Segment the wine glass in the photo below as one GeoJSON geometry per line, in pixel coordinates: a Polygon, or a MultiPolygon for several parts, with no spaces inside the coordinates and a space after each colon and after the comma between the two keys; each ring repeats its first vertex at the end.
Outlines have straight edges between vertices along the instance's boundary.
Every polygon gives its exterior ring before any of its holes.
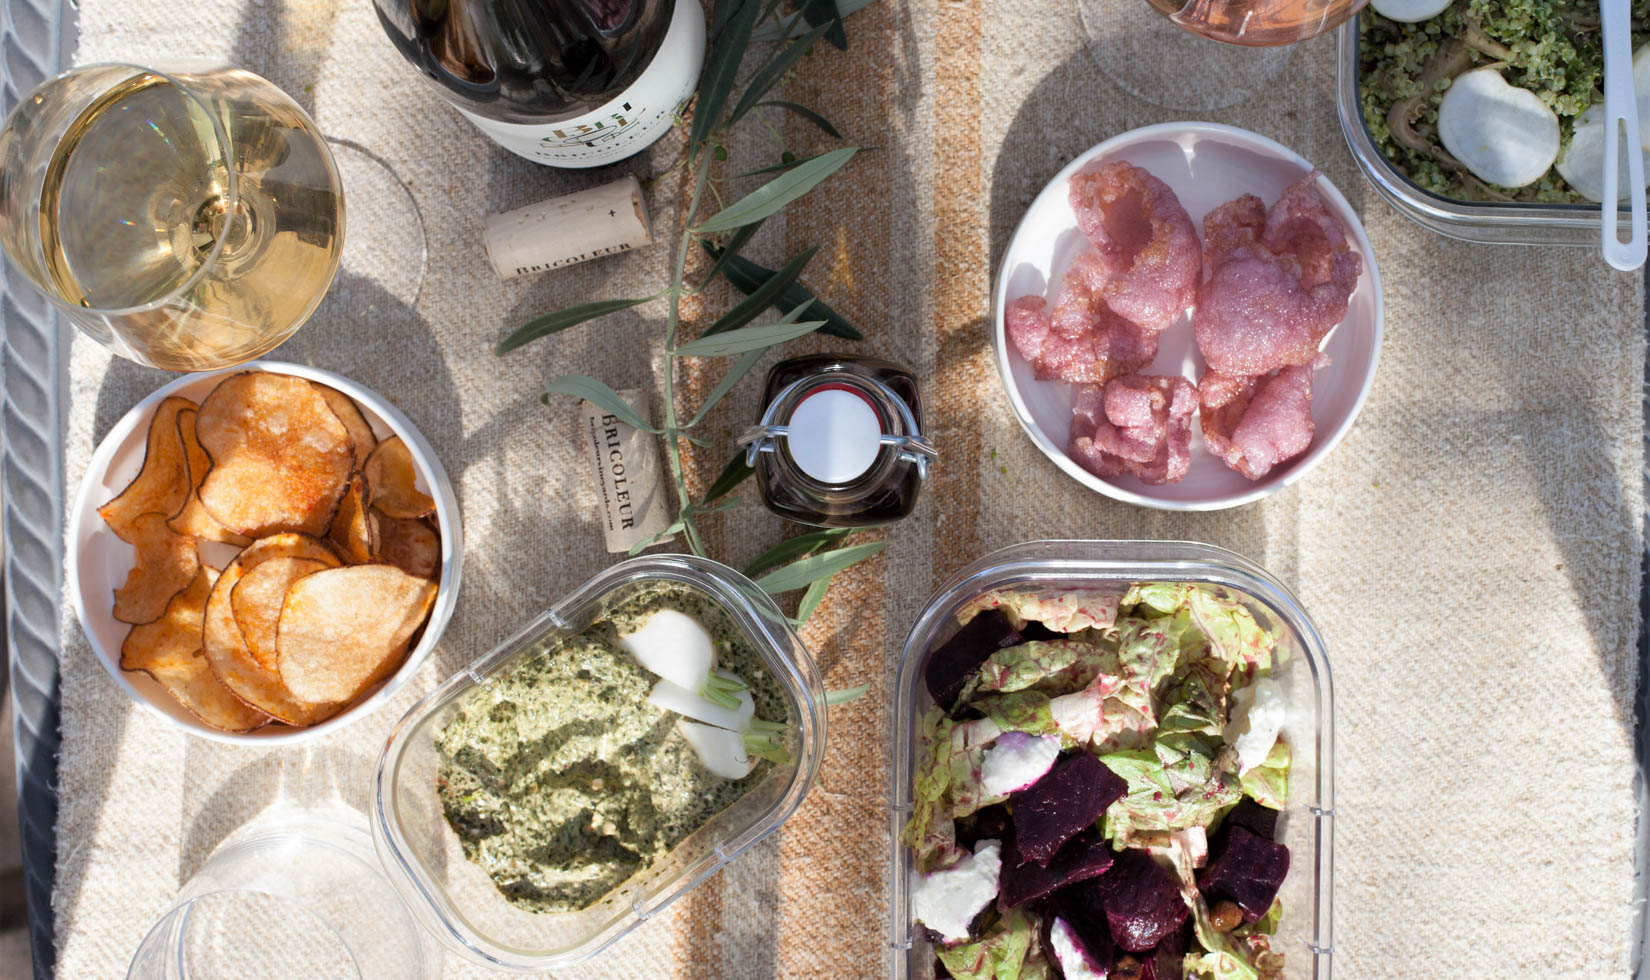
{"type": "Polygon", "coordinates": [[[344,209],[340,175],[326,143],[302,108],[276,86],[251,72],[223,67],[169,73],[126,63],[79,67],[42,84],[19,104],[0,131],[0,243],[12,265],[89,336],[124,357],[159,368],[190,371],[217,369],[257,357],[283,342],[311,315],[335,276],[342,248],[344,209]]]}
{"type": "Polygon", "coordinates": [[[1287,46],[1333,30],[1360,10],[1368,0],[1089,0],[1077,0],[1091,55],[1112,80],[1136,97],[1165,108],[1200,111],[1225,108],[1262,93],[1287,64],[1291,52],[1287,46]]]}

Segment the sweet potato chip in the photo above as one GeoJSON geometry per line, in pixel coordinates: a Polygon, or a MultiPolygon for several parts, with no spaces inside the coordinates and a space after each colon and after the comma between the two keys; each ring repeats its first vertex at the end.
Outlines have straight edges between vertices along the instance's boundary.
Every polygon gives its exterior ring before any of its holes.
{"type": "Polygon", "coordinates": [[[189,487],[183,507],[169,520],[169,525],[177,533],[243,547],[250,543],[250,539],[226,528],[213,517],[200,502],[198,495],[199,488],[211,467],[211,460],[198,441],[196,429],[198,413],[195,409],[185,409],[177,414],[177,426],[188,468],[189,487]]]}
{"type": "Polygon", "coordinates": [[[356,468],[362,468],[378,443],[372,428],[355,402],[343,393],[324,385],[313,383],[350,434],[353,445],[356,468]]]}
{"type": "Polygon", "coordinates": [[[199,569],[189,584],[168,602],[164,612],[156,621],[131,628],[122,646],[121,662],[123,669],[145,672],[165,687],[176,700],[207,725],[229,732],[246,732],[267,723],[270,717],[242,703],[217,681],[202,653],[203,615],[217,576],[208,568],[199,569]]]}
{"type": "Polygon", "coordinates": [[[416,468],[410,450],[398,436],[380,442],[366,463],[365,473],[371,493],[370,502],[373,507],[392,517],[416,519],[434,512],[434,499],[416,488],[416,468]]]}
{"type": "Polygon", "coordinates": [[[231,607],[246,644],[256,662],[268,671],[276,668],[276,632],[285,595],[291,584],[306,575],[330,567],[322,561],[300,558],[271,558],[245,570],[231,591],[231,607]]]}
{"type": "Polygon", "coordinates": [[[296,581],[287,593],[281,616],[277,640],[280,677],[295,696],[314,701],[349,701],[399,666],[407,651],[408,642],[427,617],[438,589],[435,583],[408,574],[389,564],[354,565],[313,573],[296,581]]]}
{"type": "Polygon", "coordinates": [[[178,417],[184,410],[195,411],[195,403],[185,398],[173,396],[161,401],[150,420],[143,463],[136,477],[116,496],[99,508],[98,512],[121,540],[135,543],[132,525],[141,515],[155,513],[168,517],[182,510],[190,492],[188,466],[177,426],[178,417]]]}
{"type": "Polygon", "coordinates": [[[197,494],[208,512],[228,529],[256,538],[279,530],[324,534],[354,468],[354,452],[349,433],[317,388],[302,378],[261,372],[244,372],[225,379],[202,402],[196,424],[199,441],[213,462],[197,494]]]}
{"type": "Polygon", "coordinates": [[[169,601],[187,586],[196,575],[200,565],[193,538],[174,533],[167,523],[167,515],[159,513],[140,515],[129,524],[130,540],[136,550],[136,560],[123,585],[115,590],[113,610],[114,619],[131,624],[150,623],[161,617],[169,601]]]}
{"type": "Polygon", "coordinates": [[[439,535],[425,521],[396,518],[377,514],[378,544],[375,554],[378,560],[397,566],[409,574],[428,579],[435,578],[440,565],[441,543],[439,535]]]}
{"type": "MultiPolygon", "coordinates": [[[[259,541],[229,565],[219,577],[207,602],[202,625],[203,654],[213,676],[239,700],[262,711],[287,724],[301,727],[319,723],[345,707],[344,703],[310,704],[293,697],[275,672],[261,667],[253,657],[233,614],[232,595],[246,568],[242,563],[249,553],[263,545],[267,551],[277,550],[259,541]]],[[[264,541],[286,538],[302,539],[297,535],[282,535],[264,541]]]]}
{"type": "Polygon", "coordinates": [[[359,473],[351,479],[350,486],[341,500],[329,532],[329,539],[342,557],[352,564],[369,563],[378,549],[379,518],[367,508],[367,490],[364,479],[359,473]]]}

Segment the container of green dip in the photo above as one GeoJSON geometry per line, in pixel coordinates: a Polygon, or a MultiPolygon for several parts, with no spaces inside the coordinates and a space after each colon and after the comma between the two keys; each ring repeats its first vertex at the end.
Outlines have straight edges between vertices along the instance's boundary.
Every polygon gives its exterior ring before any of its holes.
{"type": "Polygon", "coordinates": [[[796,810],[816,778],[825,742],[824,688],[814,661],[772,599],[735,570],[703,558],[670,555],[627,560],[601,573],[416,704],[394,729],[378,765],[372,819],[375,843],[389,878],[425,928],[466,958],[497,968],[534,972],[588,960],[774,831],[796,810]],[[719,669],[735,672],[748,686],[757,718],[785,726],[779,744],[742,779],[726,780],[707,771],[676,727],[677,718],[646,701],[656,678],[623,651],[616,639],[666,607],[692,616],[712,635],[719,669]]]}

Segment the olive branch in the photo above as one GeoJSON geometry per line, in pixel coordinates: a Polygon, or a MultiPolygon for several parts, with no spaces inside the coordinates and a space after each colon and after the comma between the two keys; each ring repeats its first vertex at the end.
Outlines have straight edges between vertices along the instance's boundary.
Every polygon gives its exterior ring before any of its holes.
{"type": "MultiPolygon", "coordinates": [[[[495,348],[500,355],[568,328],[661,298],[669,299],[665,334],[664,423],[655,428],[602,380],[570,373],[553,379],[540,399],[548,405],[551,395],[585,399],[629,425],[663,438],[678,501],[678,519],[658,535],[636,544],[632,555],[679,533],[692,553],[707,556],[697,518],[736,507],[740,498],[728,495],[753,473],[740,449],[697,502],[689,494],[683,461],[683,442],[706,448],[714,443],[693,433],[714,406],[738,384],[768,350],[817,331],[848,340],[862,340],[862,333],[803,286],[800,278],[818,248],[805,249],[776,270],[766,269],[739,254],[766,220],[816,188],[864,148],[848,145],[799,158],[759,110],[789,113],[806,120],[834,141],[843,139],[836,127],[819,112],[795,102],[764,98],[822,38],[845,50],[844,17],[875,0],[795,0],[792,13],[781,12],[782,0],[714,0],[711,17],[711,39],[696,94],[683,155],[692,186],[667,288],[648,296],[581,303],[539,316],[521,325],[495,348]],[[736,124],[759,117],[784,147],[779,162],[726,177],[712,176],[714,165],[728,160],[729,135],[736,124]],[[745,297],[692,340],[680,340],[682,298],[700,294],[720,276],[745,297]],[[718,384],[691,415],[677,411],[676,366],[684,358],[721,358],[733,361],[718,384]],[[776,175],[731,204],[721,207],[718,185],[770,174],[776,175]],[[734,100],[737,79],[755,42],[777,41],[734,100]],[[701,247],[713,263],[697,285],[686,282],[688,255],[701,247]],[[709,198],[717,198],[719,210],[701,218],[709,198]],[[757,322],[770,307],[781,315],[775,321],[757,322]]],[[[804,590],[793,622],[800,624],[818,607],[836,573],[881,551],[885,542],[848,543],[849,529],[834,528],[791,537],[754,560],[744,570],[770,595],[804,590]]]]}

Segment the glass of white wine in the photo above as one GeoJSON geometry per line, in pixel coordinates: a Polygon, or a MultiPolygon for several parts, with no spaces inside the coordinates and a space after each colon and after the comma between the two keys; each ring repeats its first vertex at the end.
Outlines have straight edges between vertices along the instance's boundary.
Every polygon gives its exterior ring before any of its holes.
{"type": "Polygon", "coordinates": [[[167,72],[126,64],[97,64],[74,69],[42,84],[19,104],[0,131],[0,242],[10,262],[87,334],[124,357],[170,371],[212,370],[257,357],[282,343],[310,316],[329,287],[340,263],[345,217],[340,175],[326,142],[304,110],[274,84],[250,72],[228,67],[167,72]]]}

